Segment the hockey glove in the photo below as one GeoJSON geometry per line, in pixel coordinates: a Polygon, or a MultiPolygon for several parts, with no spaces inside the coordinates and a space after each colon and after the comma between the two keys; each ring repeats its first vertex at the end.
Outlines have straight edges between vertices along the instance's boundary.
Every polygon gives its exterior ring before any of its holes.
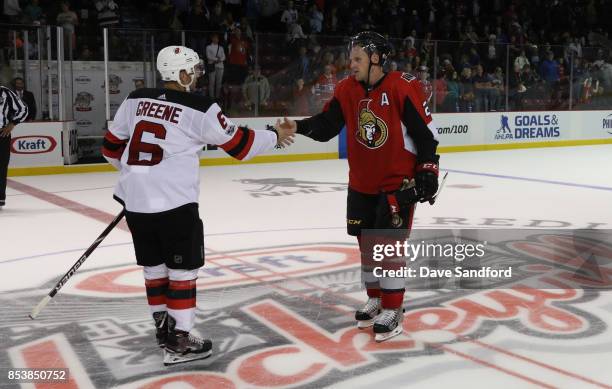
{"type": "Polygon", "coordinates": [[[391,193],[382,193],[377,209],[377,219],[375,228],[380,229],[392,228],[407,229],[407,220],[403,220],[409,215],[411,206],[419,200],[419,197],[416,188],[414,179],[409,180],[405,178],[400,189],[391,193]]]}
{"type": "Polygon", "coordinates": [[[427,162],[417,166],[415,178],[416,184],[416,191],[420,202],[425,202],[431,200],[438,190],[438,164],[435,162],[427,162]]]}

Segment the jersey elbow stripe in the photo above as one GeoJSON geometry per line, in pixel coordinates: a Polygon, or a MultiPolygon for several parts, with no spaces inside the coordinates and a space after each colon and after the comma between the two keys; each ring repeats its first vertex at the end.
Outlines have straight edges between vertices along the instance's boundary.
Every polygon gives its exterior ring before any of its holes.
{"type": "Polygon", "coordinates": [[[235,136],[229,141],[222,145],[221,144],[221,148],[227,152],[231,156],[235,158],[240,160],[244,159],[250,150],[253,143],[255,134],[252,130],[245,127],[239,127],[237,132],[235,136]]]}
{"type": "Polygon", "coordinates": [[[118,141],[121,143],[116,143],[112,141],[105,137],[103,141],[103,145],[102,150],[103,155],[110,158],[119,159],[124,151],[127,141],[118,141]]]}
{"type": "Polygon", "coordinates": [[[124,148],[122,148],[116,151],[111,151],[104,147],[102,149],[102,153],[104,157],[115,159],[120,159],[122,155],[124,148]]]}

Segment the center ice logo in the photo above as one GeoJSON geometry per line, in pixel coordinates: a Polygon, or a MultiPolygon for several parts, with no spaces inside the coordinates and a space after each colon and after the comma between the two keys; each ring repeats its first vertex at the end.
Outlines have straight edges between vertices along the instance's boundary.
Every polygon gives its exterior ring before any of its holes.
{"type": "MultiPolygon", "coordinates": [[[[538,354],[525,357],[522,349],[499,347],[517,341],[532,344],[535,351],[563,348],[570,355],[577,355],[606,337],[608,328],[606,311],[600,308],[607,300],[601,288],[610,282],[595,281],[587,274],[579,274],[575,281],[592,283],[588,294],[569,279],[549,274],[550,289],[533,288],[521,283],[494,290],[448,289],[413,291],[403,324],[406,333],[383,344],[375,344],[370,334],[354,327],[355,294],[360,293],[360,255],[356,246],[315,244],[296,248],[317,250],[312,256],[297,253],[289,258],[287,248],[267,247],[221,254],[210,261],[217,266],[200,275],[206,291],[198,296],[204,310],[198,310],[195,316],[196,326],[212,336],[219,358],[190,365],[188,370],[171,371],[162,367],[161,354],[153,349],[154,329],[142,300],[144,291],[140,269],[133,264],[134,283],[138,288],[131,297],[112,298],[63,292],[62,301],[35,324],[26,318],[24,306],[30,306],[38,289],[15,291],[23,297],[6,301],[7,311],[15,313],[5,319],[7,328],[19,329],[2,339],[4,365],[69,367],[76,387],[213,387],[217,388],[316,387],[340,385],[346,380],[360,376],[367,382],[400,382],[410,365],[421,366],[415,382],[434,376],[438,371],[440,358],[462,358],[468,363],[476,362],[504,372],[504,363],[524,364],[531,375],[535,368],[545,368],[537,374],[558,374],[563,371],[546,361],[540,362],[538,354]],[[381,367],[397,369],[397,376],[377,378],[381,367]],[[243,279],[237,284],[212,284],[223,276],[243,279]],[[331,258],[324,250],[341,254],[332,267],[325,268],[331,258]],[[295,274],[299,268],[313,270],[295,274]],[[343,251],[353,257],[349,262],[343,251]],[[291,370],[284,367],[293,362],[291,370]]],[[[87,272],[77,276],[88,278],[90,287],[107,289],[111,293],[120,293],[128,279],[112,267],[87,272]]],[[[515,261],[542,252],[542,236],[537,235],[511,246],[498,246],[515,261]]],[[[546,254],[562,268],[576,255],[566,249],[570,243],[592,248],[593,241],[560,240],[546,254]]],[[[612,258],[611,246],[595,242],[602,260],[612,258]]],[[[571,379],[599,383],[573,372],[571,379]]],[[[470,375],[472,365],[463,370],[470,375]]]]}
{"type": "Polygon", "coordinates": [[[296,194],[305,194],[320,193],[342,191],[346,190],[348,184],[333,182],[323,182],[299,180],[292,178],[265,178],[263,179],[241,179],[235,181],[245,184],[260,185],[260,188],[250,189],[247,190],[252,197],[273,196],[286,196],[296,194]]]}

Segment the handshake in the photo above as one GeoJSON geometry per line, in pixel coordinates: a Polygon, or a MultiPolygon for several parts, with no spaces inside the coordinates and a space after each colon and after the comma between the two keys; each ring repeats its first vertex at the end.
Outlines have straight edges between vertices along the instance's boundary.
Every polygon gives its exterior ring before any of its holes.
{"type": "Polygon", "coordinates": [[[297,124],[294,120],[290,120],[285,117],[283,121],[277,120],[274,126],[268,125],[265,127],[269,130],[274,131],[277,135],[277,143],[276,148],[284,148],[290,146],[294,141],[294,137],[297,130],[297,124]]]}

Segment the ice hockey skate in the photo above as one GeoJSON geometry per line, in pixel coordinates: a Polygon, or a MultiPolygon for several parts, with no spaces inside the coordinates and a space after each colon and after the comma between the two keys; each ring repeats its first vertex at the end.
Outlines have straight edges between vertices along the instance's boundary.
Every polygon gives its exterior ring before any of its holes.
{"type": "Polygon", "coordinates": [[[373,326],[377,315],[380,313],[380,298],[368,298],[368,299],[364,306],[360,309],[356,311],[355,316],[357,323],[359,329],[364,329],[373,326]]]}
{"type": "Polygon", "coordinates": [[[375,342],[382,342],[401,334],[403,330],[402,325],[404,308],[400,308],[398,309],[383,309],[381,313],[376,318],[374,321],[374,326],[373,330],[375,334],[375,342]]]}
{"type": "Polygon", "coordinates": [[[193,335],[188,332],[175,329],[176,321],[169,315],[167,316],[168,326],[168,334],[165,346],[164,355],[164,365],[168,366],[206,358],[212,354],[212,342],[208,339],[203,339],[193,335]]]}
{"type": "Polygon", "coordinates": [[[161,312],[157,312],[153,313],[153,317],[155,322],[156,332],[156,337],[158,345],[161,349],[165,347],[168,331],[168,325],[167,318],[168,316],[166,310],[161,312]]]}

